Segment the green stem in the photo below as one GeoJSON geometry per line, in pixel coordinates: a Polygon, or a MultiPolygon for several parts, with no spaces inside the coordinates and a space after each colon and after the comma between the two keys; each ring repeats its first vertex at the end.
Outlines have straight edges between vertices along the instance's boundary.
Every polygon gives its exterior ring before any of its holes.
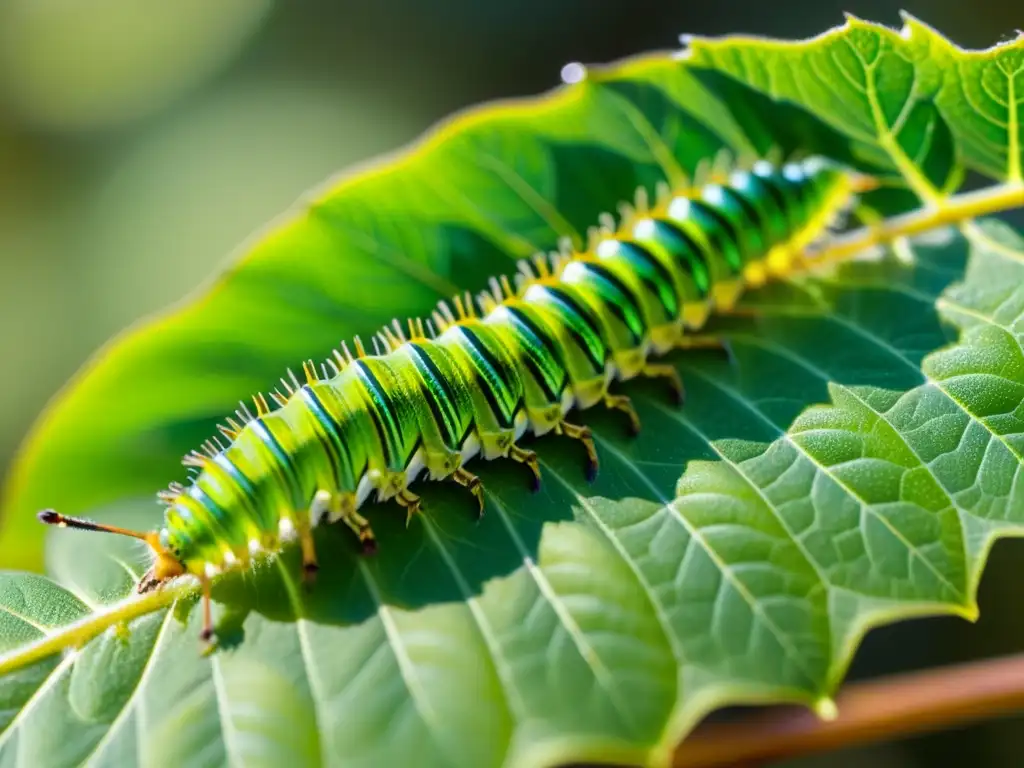
{"type": "Polygon", "coordinates": [[[804,262],[807,268],[845,260],[871,247],[897,239],[924,233],[933,229],[962,222],[974,218],[993,214],[1024,206],[1024,183],[1007,183],[949,197],[938,205],[928,206],[834,237],[820,250],[806,257],[804,262]]]}
{"type": "Polygon", "coordinates": [[[835,750],[914,734],[1024,710],[1024,655],[954,666],[849,685],[837,696],[838,718],[825,722],[804,708],[779,707],[734,723],[719,723],[702,725],[678,748],[673,764],[674,768],[712,768],[735,765],[759,765],[767,761],[835,750]]]}
{"type": "Polygon", "coordinates": [[[193,591],[195,587],[182,586],[167,588],[146,594],[131,597],[92,613],[75,622],[61,627],[30,643],[0,657],[0,677],[70,648],[79,648],[112,626],[120,625],[169,605],[179,597],[193,591]]]}

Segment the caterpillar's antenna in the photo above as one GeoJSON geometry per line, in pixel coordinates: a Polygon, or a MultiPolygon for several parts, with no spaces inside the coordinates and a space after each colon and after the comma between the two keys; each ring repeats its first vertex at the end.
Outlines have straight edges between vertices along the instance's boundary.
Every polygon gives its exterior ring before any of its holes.
{"type": "Polygon", "coordinates": [[[93,531],[105,532],[128,536],[148,541],[150,536],[148,533],[134,531],[114,526],[102,524],[86,520],[63,515],[50,508],[39,512],[37,516],[40,522],[49,525],[93,531]]]}

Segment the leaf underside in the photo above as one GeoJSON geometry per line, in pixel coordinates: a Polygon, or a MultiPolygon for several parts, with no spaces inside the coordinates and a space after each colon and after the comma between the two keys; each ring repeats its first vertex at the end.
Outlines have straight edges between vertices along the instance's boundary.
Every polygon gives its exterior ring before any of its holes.
{"type": "MultiPolygon", "coordinates": [[[[423,491],[427,511],[406,530],[399,508],[382,505],[372,513],[382,548],[375,558],[359,558],[343,531],[318,530],[322,569],[312,590],[301,585],[296,552],[215,587],[221,647],[208,658],[198,652],[199,613],[190,600],[111,628],[81,648],[13,672],[0,683],[0,765],[263,764],[533,765],[586,760],[663,763],[699,717],[723,703],[795,701],[826,711],[865,630],[912,615],[951,613],[974,617],[976,585],[993,539],[1024,531],[1024,500],[1017,481],[1024,449],[1024,242],[1004,225],[988,224],[921,240],[875,261],[848,264],[833,274],[787,280],[743,299],[753,316],[718,321],[732,352],[675,355],[689,394],[681,410],[655,385],[628,385],[646,429],[634,440],[613,416],[588,413],[603,465],[598,481],[588,485],[577,448],[555,437],[538,441],[545,485],[533,496],[519,468],[476,463],[487,490],[487,513],[478,523],[467,498],[435,486],[423,491]]],[[[41,545],[27,513],[44,505],[79,513],[118,503],[134,525],[156,508],[136,499],[182,474],[176,463],[239,398],[270,384],[286,367],[397,315],[422,315],[438,297],[469,288],[565,235],[579,241],[598,213],[663,179],[676,183],[716,152],[818,151],[907,184],[924,199],[948,194],[968,168],[1011,183],[1020,180],[1021,41],[982,53],[964,53],[914,21],[904,35],[853,21],[813,42],[694,41],[687,61],[657,54],[591,73],[585,82],[534,102],[492,108],[446,127],[406,157],[321,192],[301,211],[269,231],[202,297],[122,337],[53,405],[33,435],[10,485],[0,557],[21,567],[37,566],[41,545]],[[795,74],[806,70],[838,86],[829,102],[795,74]],[[977,103],[976,89],[1007,105],[1004,114],[977,103]]],[[[47,544],[50,578],[14,572],[0,573],[0,654],[64,632],[127,595],[141,570],[139,552],[130,545],[63,530],[47,544]]],[[[906,191],[885,188],[866,201],[884,214],[906,208],[906,191]]]]}

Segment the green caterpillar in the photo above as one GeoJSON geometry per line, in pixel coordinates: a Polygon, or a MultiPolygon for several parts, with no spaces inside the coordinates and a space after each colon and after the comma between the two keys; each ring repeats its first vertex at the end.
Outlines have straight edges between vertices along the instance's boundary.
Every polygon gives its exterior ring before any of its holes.
{"type": "Polygon", "coordinates": [[[521,435],[553,432],[580,440],[587,452],[589,475],[597,472],[597,456],[589,428],[565,420],[568,411],[602,405],[625,412],[634,431],[641,427],[627,397],[609,393],[610,382],[642,376],[665,379],[681,402],[684,388],[674,367],[648,361],[675,348],[720,344],[717,340],[695,335],[713,309],[732,309],[742,289],[814,263],[804,252],[871,181],[830,162],[813,158],[777,167],[763,161],[711,184],[664,194],[650,211],[644,202],[625,210],[618,227],[609,215],[592,234],[587,251],[540,256],[521,264],[514,284],[500,276],[474,302],[468,295],[440,305],[429,321],[409,321],[407,334],[397,322],[374,337],[375,354],[368,354],[357,338],[353,354],[345,345],[320,369],[304,363],[305,383],[284,381],[285,392],[273,392],[274,410],[262,395],[254,396],[255,414],[245,407],[220,430],[231,444],[211,441],[183,461],[198,472],[189,486],[173,484],[158,496],[168,507],[162,529],[144,534],[43,511],[39,516],[44,523],[124,534],[145,540],[156,558],[137,588],[142,593],[187,573],[199,578],[204,591],[203,639],[211,638],[210,579],[225,570],[247,567],[254,557],[276,552],[283,541],[298,538],[307,575],[317,570],[311,529],[322,522],[344,521],[368,552],[375,548],[374,533],[359,509],[374,491],[378,500],[394,499],[414,515],[421,501],[409,488],[424,474],[432,480],[453,480],[472,492],[484,511],[481,481],[465,468],[471,458],[509,458],[529,467],[538,486],[540,477],[536,454],[517,445],[521,435]]]}

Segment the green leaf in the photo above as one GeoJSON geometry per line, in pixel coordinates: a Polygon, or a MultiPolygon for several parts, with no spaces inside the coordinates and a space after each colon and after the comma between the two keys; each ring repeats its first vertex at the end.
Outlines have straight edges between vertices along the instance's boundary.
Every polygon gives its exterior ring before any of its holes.
{"type": "Polygon", "coordinates": [[[966,51],[954,45],[941,34],[906,14],[904,28],[898,31],[850,17],[845,25],[808,41],[786,42],[740,37],[713,39],[690,37],[689,60],[698,67],[708,67],[732,77],[758,91],[806,108],[852,140],[854,153],[881,165],[891,165],[923,199],[933,200],[958,188],[965,166],[997,179],[1021,183],[1024,154],[1024,122],[1019,118],[1024,99],[1024,34],[1014,41],[983,51],[966,51]]]}
{"type": "MultiPolygon", "coordinates": [[[[530,765],[592,759],[661,763],[697,720],[721,703],[790,700],[826,711],[860,636],[870,625],[910,615],[950,612],[972,617],[978,573],[993,536],[1024,531],[1024,504],[1019,491],[1021,421],[1013,415],[1024,393],[1024,245],[1006,230],[977,231],[965,284],[949,286],[967,257],[963,238],[915,248],[914,263],[851,264],[831,280],[801,281],[760,299],[760,318],[733,330],[735,365],[710,354],[681,357],[691,405],[679,412],[654,388],[637,396],[641,415],[659,439],[631,441],[613,421],[598,425],[603,471],[595,486],[586,484],[576,452],[545,445],[543,504],[536,502],[518,473],[487,464],[488,514],[475,524],[468,504],[428,488],[428,514],[406,529],[396,508],[377,516],[382,550],[371,560],[355,555],[343,531],[319,529],[317,548],[331,552],[312,592],[304,592],[294,550],[269,567],[218,584],[215,594],[224,646],[208,659],[198,653],[199,610],[161,611],[135,619],[125,640],[108,630],[77,656],[28,668],[16,726],[0,734],[0,757],[42,764],[118,765],[160,759],[191,764],[320,764],[321,757],[363,764],[530,765]],[[923,357],[949,337],[932,308],[940,292],[943,312],[966,331],[959,345],[923,357]],[[74,681],[93,694],[111,689],[85,719],[74,681]],[[832,404],[792,416],[832,382],[832,404]],[[694,458],[673,493],[677,468],[694,458]],[[39,737],[59,727],[63,740],[39,737]]],[[[95,536],[69,531],[55,543],[62,570],[126,588],[123,544],[104,571],[95,536]]],[[[74,597],[39,577],[9,575],[42,584],[82,610],[74,597]]]]}
{"type": "MultiPolygon", "coordinates": [[[[46,550],[55,579],[7,573],[11,589],[0,591],[0,665],[10,723],[0,734],[0,764],[296,764],[532,765],[592,760],[663,764],[694,723],[717,705],[792,700],[826,713],[862,633],[879,622],[928,613],[974,614],[977,579],[993,537],[1019,533],[1024,515],[1015,480],[1019,471],[1024,247],[1012,232],[970,226],[968,234],[897,244],[897,254],[775,284],[744,299],[753,316],[719,320],[732,357],[699,352],[674,357],[687,384],[688,404],[678,410],[657,386],[629,385],[646,431],[633,440],[616,417],[587,411],[603,465],[597,483],[586,483],[578,446],[554,437],[541,440],[544,489],[532,496],[521,469],[494,462],[474,464],[487,486],[487,514],[477,523],[469,499],[438,486],[424,489],[425,513],[407,528],[396,506],[373,509],[380,553],[359,558],[342,530],[317,529],[322,568],[314,589],[303,589],[296,551],[214,585],[220,647],[209,659],[198,652],[199,613],[189,591],[126,597],[141,567],[136,551],[91,535],[61,530],[46,550]]],[[[138,496],[183,475],[176,463],[239,398],[272,383],[286,367],[397,315],[423,315],[436,298],[468,288],[565,236],[578,245],[600,212],[663,180],[678,185],[718,152],[820,151],[883,174],[895,168],[926,198],[957,183],[962,166],[986,170],[964,102],[921,101],[890,85],[929,70],[919,53],[908,75],[904,55],[886,55],[871,70],[880,99],[902,92],[910,115],[926,104],[930,141],[914,145],[911,130],[869,135],[835,116],[861,110],[859,91],[837,88],[829,105],[800,101],[731,69],[723,47],[715,70],[698,69],[701,41],[687,61],[659,54],[592,71],[584,82],[535,101],[487,108],[443,127],[406,156],[331,186],[262,236],[204,293],[114,342],[49,409],[25,449],[10,485],[0,558],[27,566],[39,562],[32,510],[51,505],[70,513],[113,504],[138,525],[158,517],[138,496]]],[[[1010,203],[1020,198],[1012,171],[1019,146],[1012,130],[1005,137],[996,196],[946,202],[903,222],[908,232],[978,211],[977,199],[1010,203]]],[[[803,47],[813,52],[862,33],[894,47],[901,36],[857,22],[803,47]]],[[[1017,42],[983,54],[1007,73],[1021,56],[1017,42]]],[[[869,199],[883,214],[906,209],[905,198],[869,199]]]]}
{"type": "MultiPolygon", "coordinates": [[[[46,579],[36,575],[4,572],[0,576],[0,653],[9,651],[44,636],[54,628],[73,621],[87,613],[89,609],[72,595],[46,579]]],[[[0,729],[8,731],[22,709],[57,666],[57,660],[51,659],[41,664],[18,672],[6,678],[0,690],[0,729]]]]}

